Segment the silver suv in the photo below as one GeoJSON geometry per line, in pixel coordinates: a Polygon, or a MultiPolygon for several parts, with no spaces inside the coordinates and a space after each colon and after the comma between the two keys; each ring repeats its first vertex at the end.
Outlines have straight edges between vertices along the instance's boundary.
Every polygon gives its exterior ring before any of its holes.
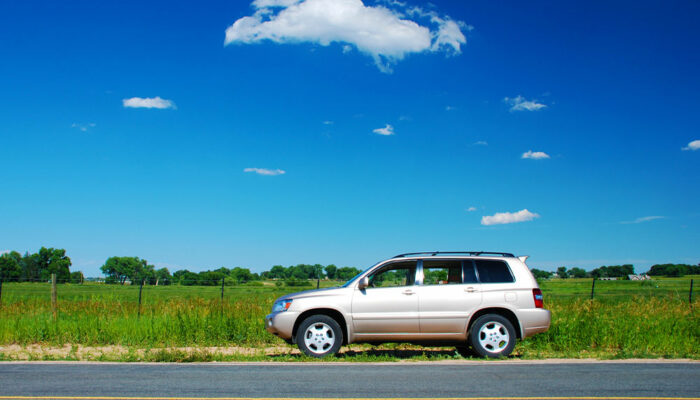
{"type": "Polygon", "coordinates": [[[336,353],[343,344],[358,343],[407,342],[424,344],[455,345],[460,353],[491,357],[508,356],[513,350],[517,340],[548,330],[550,323],[551,313],[543,307],[543,297],[536,281],[525,263],[526,257],[516,257],[508,253],[476,252],[430,252],[402,254],[374,265],[339,287],[306,291],[287,295],[277,299],[265,321],[267,331],[291,343],[296,343],[302,352],[312,357],[322,357],[336,353]]]}

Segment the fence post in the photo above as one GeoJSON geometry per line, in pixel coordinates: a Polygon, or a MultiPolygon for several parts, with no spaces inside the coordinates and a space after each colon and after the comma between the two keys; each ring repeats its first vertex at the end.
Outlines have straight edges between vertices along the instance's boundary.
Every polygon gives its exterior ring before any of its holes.
{"type": "Polygon", "coordinates": [[[56,274],[54,273],[55,274],[51,274],[51,296],[52,312],[54,320],[56,319],[57,315],[57,297],[56,278],[56,274]]]}
{"type": "MultiPolygon", "coordinates": [[[[692,300],[693,288],[694,279],[691,279],[690,282],[689,299],[689,304],[693,305],[692,304],[692,300]]],[[[1,286],[1,279],[0,281],[0,288],[1,286]]]]}
{"type": "Polygon", "coordinates": [[[320,285],[320,280],[321,270],[319,267],[317,270],[317,289],[319,289],[320,285]]]}
{"type": "Polygon", "coordinates": [[[2,288],[3,280],[1,274],[0,276],[0,308],[2,305],[2,288]]]}
{"type": "Polygon", "coordinates": [[[142,291],[145,279],[142,279],[142,280],[139,287],[138,304],[138,317],[140,318],[141,311],[142,295],[142,291]]]}
{"type": "Polygon", "coordinates": [[[596,279],[594,276],[592,283],[590,299],[594,299],[594,295],[595,283],[596,279]]]}
{"type": "Polygon", "coordinates": [[[223,315],[223,310],[224,292],[224,287],[225,279],[226,278],[222,277],[221,290],[221,298],[220,311],[222,317],[223,315]]]}

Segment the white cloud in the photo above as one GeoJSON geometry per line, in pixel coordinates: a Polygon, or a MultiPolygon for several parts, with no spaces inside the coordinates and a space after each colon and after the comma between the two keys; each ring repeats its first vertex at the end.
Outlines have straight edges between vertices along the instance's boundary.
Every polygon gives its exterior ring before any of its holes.
{"type": "Polygon", "coordinates": [[[687,146],[682,148],[682,150],[686,151],[691,150],[691,151],[695,151],[700,149],[700,140],[694,140],[690,142],[689,142],[687,146]]]}
{"type": "Polygon", "coordinates": [[[335,122],[330,120],[326,120],[322,122],[325,125],[331,125],[335,122]]]}
{"type": "Polygon", "coordinates": [[[124,108],[146,108],[167,109],[171,108],[176,110],[176,106],[174,102],[170,100],[164,99],[158,96],[152,98],[147,98],[135,97],[127,99],[122,100],[124,108]]]}
{"type": "Polygon", "coordinates": [[[70,127],[78,129],[83,132],[87,132],[90,128],[93,128],[97,125],[94,123],[73,123],[70,127]]]}
{"type": "Polygon", "coordinates": [[[477,208],[473,206],[471,206],[468,208],[467,209],[468,212],[472,212],[477,210],[477,208]]]}
{"type": "Polygon", "coordinates": [[[623,221],[620,223],[625,224],[635,224],[652,221],[654,220],[663,219],[667,217],[661,216],[646,216],[644,217],[640,217],[632,221],[623,221]]]}
{"type": "Polygon", "coordinates": [[[539,103],[535,100],[526,100],[523,96],[519,95],[514,98],[505,97],[504,100],[505,103],[511,105],[510,111],[536,111],[547,107],[545,104],[539,103]]]}
{"type": "Polygon", "coordinates": [[[374,133],[385,136],[394,135],[394,129],[392,125],[388,124],[383,128],[378,128],[373,130],[374,133]]]}
{"type": "Polygon", "coordinates": [[[536,218],[540,218],[540,215],[536,213],[533,213],[526,209],[524,209],[513,213],[509,212],[497,213],[491,216],[483,216],[481,220],[481,225],[487,225],[506,224],[530,221],[536,218]]]}
{"type": "Polygon", "coordinates": [[[473,145],[482,146],[488,146],[488,142],[486,141],[480,140],[475,142],[474,141],[473,145]]]}
{"type": "Polygon", "coordinates": [[[279,169],[254,168],[246,168],[245,167],[244,172],[248,173],[251,172],[261,175],[267,176],[271,176],[282,175],[286,173],[286,171],[279,169]]]}
{"type": "Polygon", "coordinates": [[[256,0],[251,5],[255,10],[254,14],[239,19],[226,29],[225,44],[240,43],[250,44],[269,40],[278,44],[307,42],[327,46],[334,42],[342,44],[342,50],[345,54],[354,47],[363,53],[372,57],[376,65],[382,72],[391,73],[393,65],[411,53],[444,51],[448,54],[459,54],[466,41],[462,28],[469,30],[470,26],[446,16],[441,16],[435,12],[414,12],[417,8],[406,10],[406,3],[390,2],[383,6],[365,6],[361,0],[256,0]],[[425,26],[405,17],[408,16],[423,20],[425,26]]]}
{"type": "Polygon", "coordinates": [[[0,255],[8,253],[10,253],[10,250],[0,250],[0,255]]]}
{"type": "Polygon", "coordinates": [[[445,107],[445,110],[448,111],[452,111],[456,109],[457,108],[453,106],[449,106],[449,105],[445,107]]]}
{"type": "Polygon", "coordinates": [[[538,151],[534,152],[530,150],[522,154],[521,158],[524,159],[549,159],[550,157],[549,155],[544,152],[538,151]]]}

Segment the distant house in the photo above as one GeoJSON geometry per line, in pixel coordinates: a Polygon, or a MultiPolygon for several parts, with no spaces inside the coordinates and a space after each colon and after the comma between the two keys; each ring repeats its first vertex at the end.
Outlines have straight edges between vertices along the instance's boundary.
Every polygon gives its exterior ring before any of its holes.
{"type": "Polygon", "coordinates": [[[619,279],[616,277],[600,277],[599,280],[608,280],[612,281],[617,280],[619,279]]]}
{"type": "Polygon", "coordinates": [[[638,274],[640,275],[630,274],[632,275],[628,275],[628,279],[631,280],[638,281],[645,280],[649,280],[652,278],[646,274],[638,274]]]}

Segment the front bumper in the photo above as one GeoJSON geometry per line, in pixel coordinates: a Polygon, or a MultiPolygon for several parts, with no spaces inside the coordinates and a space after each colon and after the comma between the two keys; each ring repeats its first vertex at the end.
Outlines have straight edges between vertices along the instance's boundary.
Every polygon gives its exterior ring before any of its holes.
{"type": "Polygon", "coordinates": [[[265,318],[265,326],[266,330],[274,335],[286,340],[290,340],[292,339],[294,324],[299,314],[298,312],[290,311],[289,310],[280,312],[268,314],[265,318]]]}
{"type": "Polygon", "coordinates": [[[536,308],[538,309],[519,309],[517,315],[522,328],[523,339],[524,338],[549,330],[551,319],[551,312],[546,309],[536,308]]]}

